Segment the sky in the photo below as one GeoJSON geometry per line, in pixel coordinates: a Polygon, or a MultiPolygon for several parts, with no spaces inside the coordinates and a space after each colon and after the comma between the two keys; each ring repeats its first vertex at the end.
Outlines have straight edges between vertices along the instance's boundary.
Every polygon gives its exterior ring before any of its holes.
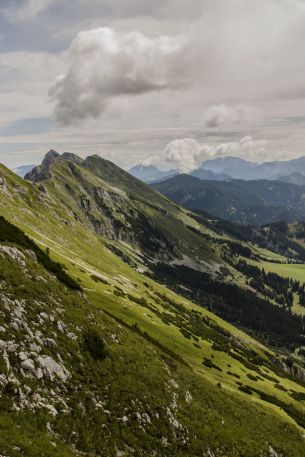
{"type": "Polygon", "coordinates": [[[164,168],[179,167],[183,172],[196,168],[202,160],[229,155],[256,161],[285,160],[305,155],[305,0],[111,0],[74,0],[70,2],[59,0],[0,0],[0,161],[9,167],[40,162],[44,154],[51,148],[60,152],[71,151],[84,157],[96,153],[126,168],[138,163],[157,165],[164,168]]]}

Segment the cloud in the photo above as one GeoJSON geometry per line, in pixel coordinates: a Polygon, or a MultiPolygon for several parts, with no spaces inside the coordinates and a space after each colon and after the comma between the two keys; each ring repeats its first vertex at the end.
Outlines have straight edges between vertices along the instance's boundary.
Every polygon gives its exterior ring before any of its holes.
{"type": "Polygon", "coordinates": [[[263,159],[266,153],[267,140],[255,140],[250,136],[246,136],[237,141],[220,143],[216,145],[202,144],[191,138],[186,138],[174,140],[168,143],[163,152],[151,160],[143,161],[144,164],[166,165],[170,167],[177,168],[182,172],[189,172],[199,167],[202,160],[211,159],[218,157],[233,156],[246,158],[250,160],[256,160],[263,159]]]}
{"type": "Polygon", "coordinates": [[[17,7],[14,4],[4,10],[4,13],[7,19],[12,22],[24,22],[31,21],[35,19],[50,6],[51,6],[54,0],[26,0],[21,6],[17,7]]]}
{"type": "Polygon", "coordinates": [[[1,32],[6,36],[0,43],[0,128],[5,128],[8,123],[35,118],[44,118],[52,113],[54,106],[62,122],[75,124],[63,129],[57,125],[44,134],[0,138],[1,158],[15,143],[20,150],[26,150],[27,141],[39,157],[45,149],[59,145],[65,150],[98,152],[127,167],[149,155],[159,154],[172,139],[195,138],[206,153],[213,155],[219,143],[219,153],[237,154],[265,160],[296,157],[304,153],[304,125],[300,120],[304,115],[305,75],[305,2],[301,0],[247,0],[188,0],[131,0],[75,0],[71,3],[60,0],[1,0],[0,11],[1,32]],[[112,42],[116,42],[122,51],[118,54],[104,51],[96,36],[90,46],[84,45],[91,35],[89,31],[101,26],[108,27],[113,33],[112,42]],[[127,36],[135,34],[134,29],[156,49],[153,58],[147,58],[153,52],[135,52],[135,43],[127,56],[127,36]],[[180,49],[170,54],[170,59],[163,57],[159,37],[168,37],[180,49]],[[252,122],[248,109],[257,106],[263,108],[264,122],[252,122]],[[125,73],[136,72],[134,82],[137,90],[131,91],[126,85],[125,73]],[[244,145],[244,153],[239,145],[240,138],[250,135],[255,146],[244,145]],[[258,138],[268,138],[268,145],[263,156],[264,145],[255,143],[258,138]],[[138,76],[149,85],[139,91],[138,76]],[[161,88],[157,79],[159,68],[165,82],[161,88]],[[47,96],[51,84],[54,90],[52,102],[47,96]],[[2,14],[5,8],[11,10],[10,20],[2,14]],[[72,39],[79,45],[75,51],[70,46],[72,39]],[[64,74],[63,78],[54,83],[58,74],[64,74]],[[122,68],[121,59],[125,59],[127,69],[122,68]],[[78,33],[85,30],[84,37],[80,39],[78,33]]]}
{"type": "Polygon", "coordinates": [[[177,37],[160,36],[152,38],[138,32],[119,33],[109,28],[104,27],[79,33],[73,41],[69,50],[69,67],[67,73],[59,76],[50,91],[50,95],[56,101],[55,116],[60,123],[67,125],[79,120],[89,117],[98,118],[109,102],[115,97],[128,95],[133,96],[154,91],[177,88],[184,83],[183,70],[180,66],[180,57],[184,44],[183,38],[177,37]]]}
{"type": "MultiPolygon", "coordinates": [[[[174,2],[156,0],[153,12],[147,1],[136,0],[130,5],[125,2],[124,10],[125,20],[122,16],[122,1],[115,0],[108,9],[104,3],[88,0],[98,17],[98,4],[104,5],[107,27],[80,32],[73,41],[69,51],[69,71],[57,79],[51,91],[56,103],[55,114],[60,122],[66,124],[89,117],[98,118],[113,99],[127,95],[131,103],[131,110],[136,111],[138,100],[133,96],[140,93],[151,94],[144,111],[147,116],[152,112],[151,107],[158,104],[159,118],[164,117],[168,123],[177,113],[176,107],[178,103],[164,89],[180,88],[175,92],[181,106],[179,116],[197,119],[202,106],[210,106],[204,116],[203,123],[208,128],[230,128],[255,122],[260,116],[258,105],[273,111],[274,101],[305,96],[304,72],[305,64],[301,57],[305,51],[305,32],[303,27],[305,16],[305,3],[298,0],[276,0],[252,2],[241,0],[229,0],[225,3],[211,0],[196,1],[197,20],[193,17],[184,19],[182,1],[177,2],[174,18],[169,12],[174,2]]],[[[134,117],[135,113],[130,113],[128,120],[134,117]]],[[[77,0],[78,9],[82,2],[77,0]]]]}
{"type": "Polygon", "coordinates": [[[255,123],[261,118],[262,114],[262,110],[257,107],[249,106],[241,104],[234,106],[229,106],[223,103],[216,105],[212,105],[208,108],[204,114],[203,120],[205,127],[210,128],[225,128],[243,125],[244,124],[255,123]]]}
{"type": "Polygon", "coordinates": [[[186,172],[190,171],[194,169],[199,165],[201,148],[200,144],[195,140],[191,138],[180,139],[171,141],[166,147],[162,155],[163,160],[172,167],[177,168],[182,172],[186,172]]]}
{"type": "Polygon", "coordinates": [[[202,145],[200,155],[202,160],[210,158],[230,156],[240,157],[245,158],[249,160],[257,160],[264,159],[266,155],[266,147],[268,144],[267,140],[263,139],[257,140],[254,139],[250,136],[245,136],[237,141],[221,143],[216,145],[202,145]]]}
{"type": "Polygon", "coordinates": [[[15,121],[49,116],[51,107],[47,96],[50,78],[54,77],[65,66],[63,57],[59,55],[49,53],[27,52],[9,52],[0,54],[0,129],[2,123],[6,124],[15,121]]]}

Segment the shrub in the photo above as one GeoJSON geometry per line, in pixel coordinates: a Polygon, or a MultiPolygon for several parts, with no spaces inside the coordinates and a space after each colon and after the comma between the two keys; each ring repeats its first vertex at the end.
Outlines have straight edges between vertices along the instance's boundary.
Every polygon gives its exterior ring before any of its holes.
{"type": "Polygon", "coordinates": [[[91,279],[95,281],[95,282],[99,282],[106,285],[107,285],[111,284],[106,280],[99,276],[93,274],[92,276],[91,274],[91,279]]]}
{"type": "Polygon", "coordinates": [[[274,386],[275,388],[282,391],[287,392],[287,389],[279,383],[275,383],[274,386]]]}
{"type": "Polygon", "coordinates": [[[209,368],[213,368],[219,371],[222,371],[222,369],[215,364],[214,364],[212,360],[206,357],[205,357],[202,363],[209,368]]]}
{"type": "Polygon", "coordinates": [[[98,332],[94,329],[88,329],[84,336],[84,341],[86,348],[89,352],[92,357],[95,361],[102,360],[106,358],[107,354],[105,342],[98,332]]]}
{"type": "Polygon", "coordinates": [[[257,381],[259,378],[257,376],[253,375],[250,373],[248,373],[247,376],[250,380],[255,381],[257,381]]]}
{"type": "Polygon", "coordinates": [[[192,334],[186,329],[184,328],[183,328],[179,329],[179,330],[185,338],[190,339],[192,338],[192,334]]]}
{"type": "Polygon", "coordinates": [[[239,390],[250,395],[252,395],[253,392],[252,391],[250,387],[246,385],[242,385],[238,387],[239,390]]]}

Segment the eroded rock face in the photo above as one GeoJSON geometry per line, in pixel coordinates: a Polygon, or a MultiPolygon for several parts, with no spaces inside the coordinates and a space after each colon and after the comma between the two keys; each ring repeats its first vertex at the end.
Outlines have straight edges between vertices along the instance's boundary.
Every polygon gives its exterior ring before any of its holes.
{"type": "Polygon", "coordinates": [[[0,189],[2,192],[7,193],[8,191],[7,185],[6,183],[6,179],[5,181],[4,177],[0,176],[0,189]]]}
{"type": "Polygon", "coordinates": [[[62,365],[55,361],[52,357],[48,356],[39,356],[36,360],[37,363],[42,370],[44,375],[48,380],[53,381],[55,377],[56,377],[65,382],[70,375],[69,371],[62,365]]]}
{"type": "MultiPolygon", "coordinates": [[[[1,365],[0,384],[0,395],[2,395],[8,383],[14,391],[16,396],[13,407],[16,411],[45,409],[53,416],[57,414],[58,404],[61,411],[68,410],[64,396],[65,384],[71,381],[72,377],[66,366],[68,360],[63,360],[58,342],[58,334],[62,333],[65,338],[69,332],[77,339],[75,328],[61,323],[61,328],[58,324],[62,311],[60,299],[53,298],[51,310],[47,302],[37,300],[33,301],[26,298],[18,299],[11,293],[13,285],[0,281],[0,311],[2,318],[0,329],[0,361],[1,365]],[[31,387],[27,386],[29,381],[31,387]],[[37,309],[41,312],[33,311],[37,309]]],[[[31,251],[10,246],[0,245],[0,259],[18,267],[23,276],[30,277],[32,265],[36,258],[35,254],[31,251]]]]}
{"type": "Polygon", "coordinates": [[[73,153],[68,152],[64,152],[61,156],[62,159],[78,164],[81,164],[83,161],[83,159],[75,154],[73,153]]]}
{"type": "Polygon", "coordinates": [[[24,262],[25,258],[25,256],[21,251],[14,247],[8,246],[0,245],[0,252],[2,252],[8,255],[14,260],[18,261],[20,263],[24,262]]]}
{"type": "Polygon", "coordinates": [[[25,175],[25,179],[34,182],[38,182],[43,181],[51,177],[50,168],[51,164],[56,160],[60,158],[76,164],[82,164],[83,159],[72,153],[66,152],[61,155],[57,152],[51,149],[45,156],[40,166],[35,167],[29,172],[25,175]]]}
{"type": "Polygon", "coordinates": [[[61,155],[57,152],[53,150],[50,150],[45,156],[42,162],[42,166],[47,167],[55,160],[61,155]]]}
{"type": "Polygon", "coordinates": [[[51,177],[50,170],[50,166],[59,156],[60,158],[60,154],[53,150],[50,150],[45,156],[43,160],[41,165],[38,166],[33,168],[30,172],[25,175],[25,179],[28,180],[35,182],[39,182],[50,178],[51,177]]]}
{"type": "Polygon", "coordinates": [[[21,364],[21,368],[25,370],[31,371],[35,371],[35,365],[33,360],[29,358],[27,359],[22,361],[21,364]]]}

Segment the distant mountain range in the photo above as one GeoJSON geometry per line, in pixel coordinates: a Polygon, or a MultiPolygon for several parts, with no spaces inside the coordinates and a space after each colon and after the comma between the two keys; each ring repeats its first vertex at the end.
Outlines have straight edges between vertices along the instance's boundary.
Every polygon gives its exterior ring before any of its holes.
{"type": "MultiPolygon", "coordinates": [[[[234,157],[224,157],[207,160],[202,162],[199,167],[188,174],[203,180],[207,180],[226,181],[231,179],[254,180],[260,179],[275,180],[301,185],[305,185],[305,156],[299,158],[286,161],[276,161],[261,163],[261,164],[234,157]]],[[[167,179],[175,175],[179,174],[179,170],[161,170],[154,166],[137,165],[129,170],[130,174],[147,183],[152,183],[167,179]]]]}
{"type": "Polygon", "coordinates": [[[259,225],[281,220],[292,222],[298,220],[305,220],[305,186],[278,181],[262,180],[203,181],[191,175],[181,174],[163,182],[156,183],[152,186],[164,195],[187,208],[205,211],[217,216],[237,223],[259,225]]]}
{"type": "Polygon", "coordinates": [[[200,179],[210,181],[210,180],[221,181],[225,181],[233,179],[227,174],[221,173],[216,173],[210,170],[207,170],[200,168],[191,172],[190,175],[200,179]]]}
{"type": "MultiPolygon", "coordinates": [[[[129,173],[133,176],[137,178],[146,183],[150,184],[156,182],[163,181],[168,179],[179,174],[180,173],[178,169],[166,170],[161,170],[155,166],[151,165],[147,166],[139,164],[129,169],[129,173]]],[[[222,173],[216,173],[210,170],[206,170],[201,168],[198,168],[190,173],[191,175],[203,180],[215,180],[219,181],[231,179],[229,175],[222,173]]]]}
{"type": "Polygon", "coordinates": [[[279,177],[278,180],[279,181],[285,182],[298,185],[305,185],[305,176],[302,174],[298,172],[294,172],[289,175],[279,177]]]}
{"type": "Polygon", "coordinates": [[[212,171],[215,173],[220,173],[228,175],[232,178],[237,179],[251,180],[260,179],[269,179],[273,180],[278,179],[281,177],[290,175],[294,173],[299,173],[305,176],[305,156],[299,158],[285,161],[274,161],[261,163],[261,164],[234,157],[226,157],[207,160],[202,163],[200,168],[212,171]]]}

